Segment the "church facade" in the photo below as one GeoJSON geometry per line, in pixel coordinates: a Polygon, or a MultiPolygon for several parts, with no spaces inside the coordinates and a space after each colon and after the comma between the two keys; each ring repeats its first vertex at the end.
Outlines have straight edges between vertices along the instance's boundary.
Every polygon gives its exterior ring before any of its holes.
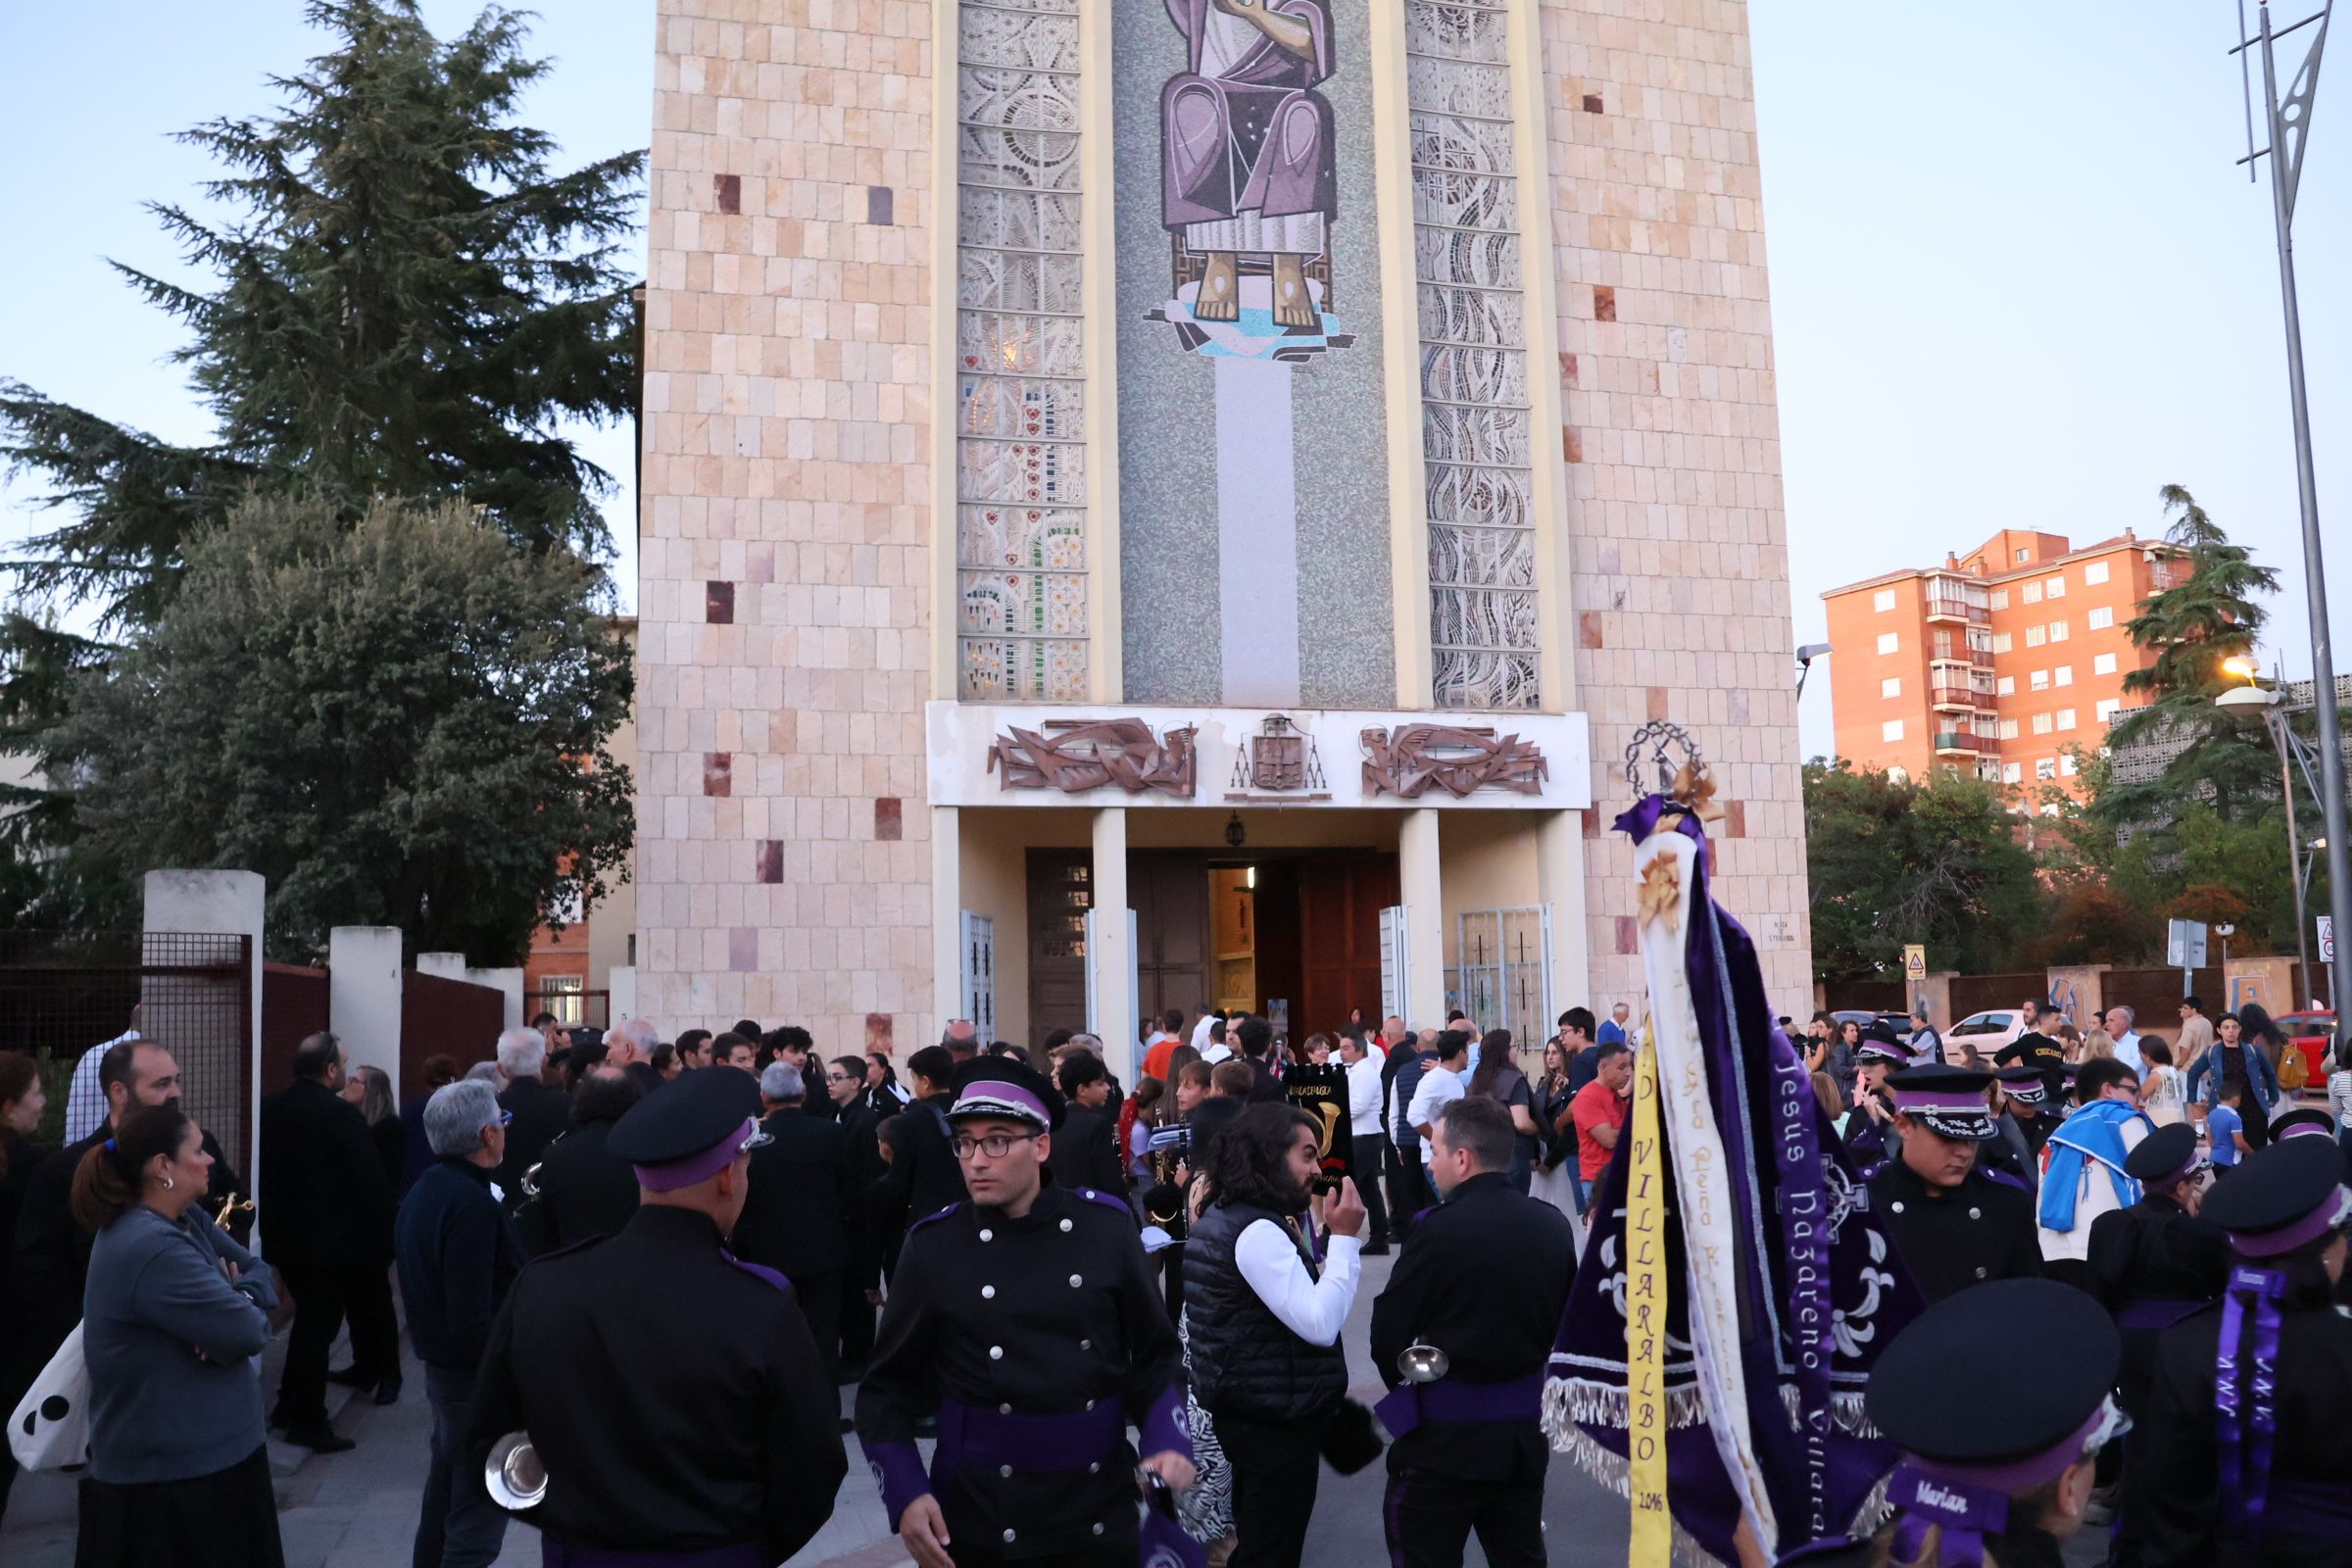
{"type": "Polygon", "coordinates": [[[1091,1023],[1121,1059],[1141,1015],[1216,1004],[1268,1012],[1297,1036],[1392,1009],[1432,1024],[1453,1005],[1532,1046],[1566,1005],[1640,1002],[1629,852],[1609,823],[1630,800],[1624,750],[1649,720],[1682,724],[1718,782],[1718,895],[1749,924],[1784,1011],[1811,994],[1790,630],[1765,255],[1743,6],[1706,0],[660,0],[642,477],[637,1010],[666,1027],[800,1020],[832,1052],[919,1046],[955,1015],[1015,1042],[1091,1023]]]}

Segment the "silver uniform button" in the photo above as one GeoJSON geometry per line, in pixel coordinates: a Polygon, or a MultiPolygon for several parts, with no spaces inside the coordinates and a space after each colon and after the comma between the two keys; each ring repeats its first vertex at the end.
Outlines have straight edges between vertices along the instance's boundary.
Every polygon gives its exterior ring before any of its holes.
{"type": "Polygon", "coordinates": [[[1073,1288],[1078,1288],[1082,1286],[1083,1282],[1082,1275],[1074,1274],[1069,1277],[1069,1285],[1073,1288]]]}
{"type": "Polygon", "coordinates": [[[1059,1228],[1061,1232],[1068,1233],[1073,1229],[1073,1222],[1066,1217],[1059,1221],[1059,1228]]]}
{"type": "Polygon", "coordinates": [[[1982,1219],[1982,1211],[1980,1207],[1972,1206],[1969,1210],[1969,1217],[1973,1220],[1982,1219]]]}
{"type": "Polygon", "coordinates": [[[992,1360],[1001,1360],[1004,1354],[1002,1346],[991,1346],[989,1355],[992,1360]]]}
{"type": "Polygon", "coordinates": [[[1091,1462],[1089,1466],[1089,1473],[1094,1474],[1099,1473],[1101,1469],[1101,1464],[1098,1460],[1097,1462],[1091,1462]]]}
{"type": "Polygon", "coordinates": [[[1081,1339],[1079,1348],[1083,1350],[1091,1350],[1092,1346],[1091,1339],[1081,1339]]]}
{"type": "Polygon", "coordinates": [[[1003,1533],[1003,1540],[1006,1543],[1012,1543],[1015,1539],[1016,1533],[1012,1528],[1007,1528],[1003,1533]]]}
{"type": "Polygon", "coordinates": [[[1899,1214],[1904,1211],[1904,1203],[1898,1200],[1892,1203],[1891,1208],[1892,1212],[1899,1214]]]}
{"type": "Polygon", "coordinates": [[[1012,1473],[1012,1467],[1008,1464],[1004,1464],[1000,1466],[1000,1476],[1004,1478],[1009,1478],[1012,1473]]]}
{"type": "Polygon", "coordinates": [[[1978,1266],[1975,1270],[1975,1277],[1979,1279],[1984,1279],[1988,1273],[1984,1266],[1978,1266]]]}
{"type": "Polygon", "coordinates": [[[984,1299],[993,1299],[996,1293],[993,1285],[984,1285],[980,1294],[984,1299]]]}
{"type": "Polygon", "coordinates": [[[1094,1200],[1095,1194],[1093,1190],[1081,1190],[1081,1196],[1090,1200],[1094,1200]]]}
{"type": "Polygon", "coordinates": [[[982,1228],[979,1233],[979,1238],[984,1244],[993,1240],[993,1230],[988,1228],[982,1228]]]}
{"type": "Polygon", "coordinates": [[[1012,1411],[1012,1407],[1007,1401],[999,1405],[1000,1414],[1009,1415],[1012,1411]]]}
{"type": "Polygon", "coordinates": [[[1097,1522],[1092,1527],[1092,1533],[1096,1536],[1102,1536],[1104,1532],[1104,1527],[1102,1523],[1097,1522]]]}

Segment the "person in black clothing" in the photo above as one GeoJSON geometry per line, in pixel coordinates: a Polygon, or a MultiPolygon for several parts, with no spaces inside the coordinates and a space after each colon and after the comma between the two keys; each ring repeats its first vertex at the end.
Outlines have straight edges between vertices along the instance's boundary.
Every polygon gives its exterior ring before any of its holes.
{"type": "Polygon", "coordinates": [[[363,1116],[339,1094],[349,1069],[347,1054],[336,1036],[321,1032],[302,1040],[293,1058],[294,1083],[263,1102],[259,1133],[264,1155],[260,1203],[269,1229],[270,1254],[294,1294],[296,1310],[272,1421],[286,1428],[289,1441],[328,1453],[355,1446],[328,1424],[324,1399],[329,1349],[346,1315],[352,1313],[356,1381],[376,1386],[380,1403],[398,1396],[399,1375],[394,1325],[372,1321],[373,1284],[392,1263],[395,1195],[363,1116]]]}
{"type": "Polygon", "coordinates": [[[1211,1067],[1209,1095],[1195,1107],[1189,1121],[1193,1171],[1196,1175],[1208,1169],[1211,1149],[1219,1136],[1248,1108],[1248,1096],[1255,1080],[1250,1062],[1230,1057],[1211,1067]]]}
{"type": "Polygon", "coordinates": [[[873,1052],[865,1054],[864,1100],[879,1121],[886,1120],[901,1113],[908,1102],[899,1085],[895,1068],[885,1053],[873,1052]]]}
{"type": "Polygon", "coordinates": [[[1894,1152],[1895,1103],[1887,1085],[1891,1074],[1902,1068],[1908,1059],[1908,1049],[1882,1020],[1875,1020],[1853,1051],[1855,1081],[1845,1135],[1848,1151],[1860,1170],[1866,1174],[1890,1159],[1894,1152]]]}
{"type": "Polygon", "coordinates": [[[1981,1546],[1983,1562],[2002,1568],[2062,1568],[2062,1545],[2085,1524],[2097,1455],[2130,1424],[2111,1395],[2122,1352],[2118,1332],[2099,1305],[2082,1291],[2050,1280],[2013,1278],[1931,1306],[1888,1344],[1870,1375],[1866,1396],[1869,1418],[1901,1451],[1886,1499],[1900,1512],[1872,1543],[1847,1549],[1816,1548],[1799,1559],[1811,1568],[1867,1563],[1962,1561],[1957,1548],[1981,1546]],[[1986,1370],[2015,1363],[2021,1330],[2029,1334],[2040,1364],[2035,1376],[2003,1382],[1996,1397],[1983,1397],[1986,1370]]]}
{"type": "MultiPolygon", "coordinates": [[[[2192,1126],[2182,1123],[2157,1128],[2125,1157],[2126,1173],[2142,1184],[2143,1198],[2131,1207],[2100,1213],[2091,1224],[2085,1265],[2095,1294],[2115,1318],[2123,1335],[2124,1360],[2117,1387],[2121,1407],[2138,1423],[2147,1417],[2147,1395],[2162,1332],[2219,1298],[2230,1272],[2229,1246],[2225,1233],[2200,1217],[2200,1173],[2207,1168],[2192,1126]]],[[[2121,1568],[2134,1568],[2144,1557],[2135,1523],[2146,1503],[2128,1498],[2118,1517],[2111,1561],[2121,1568]]],[[[2120,1473],[2127,1491],[2144,1486],[2146,1465],[2124,1464],[2120,1473]]],[[[2101,1483],[2113,1485],[2117,1467],[2103,1455],[2101,1483]]],[[[2136,1445],[2136,1434],[2127,1437],[2117,1458],[2136,1445]]]]}
{"type": "Polygon", "coordinates": [[[1064,1121],[1054,1135],[1048,1166],[1056,1185],[1075,1190],[1095,1190],[1123,1198],[1128,1188],[1116,1146],[1115,1127],[1105,1108],[1111,1086],[1105,1065],[1090,1050],[1072,1049],[1059,1065],[1058,1086],[1068,1103],[1064,1121]]]}
{"type": "Polygon", "coordinates": [[[492,1321],[523,1261],[508,1214],[491,1192],[491,1174],[506,1153],[507,1116],[486,1082],[463,1081],[441,1088],[426,1103],[422,1114],[436,1160],[403,1201],[395,1224],[396,1259],[413,1346],[423,1367],[432,1419],[428,1472],[422,1494],[414,1556],[417,1568],[486,1568],[499,1555],[507,1519],[485,1491],[483,1470],[467,1446],[476,1374],[492,1321]]]}
{"type": "Polygon", "coordinates": [[[2047,1080],[2038,1067],[2018,1063],[1995,1072],[2000,1112],[2005,1121],[2004,1136],[2013,1128],[2022,1144],[2027,1164],[2034,1174],[2033,1185],[2038,1188],[2038,1161],[2058,1119],[2047,1113],[2047,1080]]]}
{"type": "Polygon", "coordinates": [[[1351,1182],[1343,1178],[1328,1209],[1328,1257],[1319,1262],[1299,1226],[1318,1166],[1319,1127],[1314,1119],[1287,1105],[1252,1105],[1215,1139],[1205,1157],[1213,1200],[1193,1224],[1183,1265],[1194,1398],[1209,1415],[1232,1471],[1234,1527],[1239,1539],[1229,1568],[1298,1568],[1319,1479],[1323,1431],[1341,1411],[1348,1385],[1342,1332],[1359,1282],[1363,1208],[1351,1182]]]}
{"type": "Polygon", "coordinates": [[[733,1252],[744,1260],[772,1268],[792,1281],[809,1329],[833,1381],[837,1382],[842,1276],[849,1260],[851,1192],[848,1141],[838,1124],[803,1113],[807,1090],[800,1073],[780,1057],[759,1076],[767,1143],[751,1156],[748,1198],[729,1239],[733,1252]]]}
{"type": "Polygon", "coordinates": [[[968,1198],[950,1141],[946,1113],[954,1100],[951,1084],[956,1063],[944,1047],[930,1046],[911,1054],[907,1070],[916,1097],[903,1115],[892,1120],[884,1134],[889,1148],[889,1169],[876,1188],[878,1208],[889,1236],[903,1236],[911,1223],[968,1198]]]}
{"type": "Polygon", "coordinates": [[[2132,1446],[2130,1464],[2146,1472],[2129,1491],[2147,1563],[2311,1568],[2352,1561],[2352,1321],[2334,1304],[2343,1287],[2352,1200],[2332,1140],[2304,1136],[2253,1152],[2203,1199],[2201,1216],[2227,1234],[2232,1266],[2222,1301],[2163,1332],[2147,1398],[2148,1416],[2132,1446]],[[2222,1363],[2228,1363],[2229,1389],[2220,1388],[2222,1363]]]}
{"type": "Polygon", "coordinates": [[[1240,1057],[1252,1068],[1253,1083],[1246,1098],[1250,1103],[1286,1103],[1286,1094],[1280,1077],[1270,1062],[1274,1030],[1267,1019],[1252,1014],[1244,1016],[1235,1034],[1240,1057]]]}
{"type": "Polygon", "coordinates": [[[1871,1209],[1883,1217],[1893,1242],[1931,1303],[1986,1280],[2039,1276],[2042,1272],[2033,1200],[2019,1188],[1993,1181],[1976,1166],[1983,1141],[1995,1133],[1984,1096],[1990,1074],[1937,1065],[1923,1065],[1897,1072],[1888,1080],[1896,1111],[1897,1148],[1869,1185],[1871,1209]]]}
{"type": "Polygon", "coordinates": [[[510,1082],[496,1098],[501,1108],[508,1113],[503,1158],[491,1176],[510,1214],[523,1203],[522,1177],[543,1158],[549,1146],[565,1131],[570,1113],[565,1096],[542,1083],[546,1047],[540,1031],[517,1028],[500,1035],[497,1045],[497,1061],[510,1082]]]}
{"type": "MultiPolygon", "coordinates": [[[[394,1403],[401,1389],[397,1319],[392,1299],[391,1268],[356,1271],[351,1279],[352,1295],[345,1304],[354,1352],[352,1364],[326,1373],[328,1382],[342,1386],[374,1390],[377,1403],[394,1403]]],[[[395,1193],[401,1191],[408,1132],[396,1109],[391,1079],[381,1068],[364,1064],[349,1069],[342,1096],[362,1113],[395,1193]]]]}
{"type": "Polygon", "coordinates": [[[1433,1127],[1431,1173],[1444,1200],[1426,1213],[1374,1305],[1370,1340],[1375,1368],[1394,1391],[1377,1409],[1395,1439],[1384,1513],[1393,1561],[1402,1568],[1458,1568],[1473,1530],[1492,1568],[1545,1562],[1541,1512],[1549,1448],[1538,1420],[1544,1371],[1577,1264],[1571,1221],[1554,1206],[1516,1192],[1506,1180],[1517,1133],[1506,1110],[1491,1099],[1470,1098],[1443,1106],[1433,1127]],[[1407,1382],[1399,1358],[1412,1345],[1431,1346],[1446,1355],[1446,1370],[1436,1382],[1407,1382]]]}
{"type": "Polygon", "coordinates": [[[1596,1023],[1591,1009],[1579,1006],[1563,1011],[1557,1022],[1557,1038],[1567,1064],[1567,1098],[1571,1098],[1598,1075],[1598,1049],[1594,1034],[1596,1023]]]}
{"type": "Polygon", "coordinates": [[[608,1061],[626,1072],[644,1096],[652,1096],[666,1083],[653,1068],[650,1057],[654,1046],[659,1043],[659,1034],[650,1021],[640,1018],[623,1019],[605,1032],[604,1040],[608,1061]]]}
{"type": "Polygon", "coordinates": [[[1397,1067],[1389,1091],[1391,1137],[1396,1159],[1396,1180],[1391,1186],[1389,1205],[1395,1233],[1399,1239],[1409,1232],[1414,1218],[1432,1201],[1423,1168],[1419,1134],[1406,1120],[1406,1113],[1424,1072],[1439,1062],[1435,1031],[1423,1031],[1391,1051],[1397,1067]]]}
{"type": "Polygon", "coordinates": [[[380,1068],[363,1064],[352,1069],[343,1088],[344,1098],[357,1107],[368,1125],[390,1181],[398,1188],[404,1172],[407,1129],[395,1105],[390,1076],[380,1068]]]}
{"type": "Polygon", "coordinates": [[[839,1403],[790,1283],[769,1269],[731,1257],[723,1241],[737,1223],[749,1189],[749,1155],[762,1144],[758,1087],[751,1075],[712,1068],[685,1074],[624,1114],[610,1135],[611,1153],[631,1163],[641,1187],[639,1206],[620,1232],[535,1261],[521,1271],[492,1325],[478,1375],[469,1447],[475,1467],[504,1435],[526,1434],[549,1480],[543,1499],[519,1514],[543,1534],[547,1562],[776,1564],[798,1552],[829,1518],[848,1464],[837,1426],[839,1403]],[[550,1332],[561,1324],[583,1324],[584,1333],[550,1332]]]}
{"type": "Polygon", "coordinates": [[[920,1568],[982,1568],[1028,1560],[1062,1568],[1131,1568],[1137,1561],[1137,1462],[1180,1491],[1193,1481],[1192,1448],[1183,1427],[1177,1336],[1162,1307],[1125,1201],[1044,1183],[1061,1099],[1039,1072],[1004,1057],[981,1057],[957,1067],[949,1112],[971,1198],[911,1227],[857,1405],[857,1432],[881,1485],[886,1516],[920,1568]],[[918,1422],[936,1414],[941,1440],[927,1474],[914,1440],[918,1422]]]}
{"type": "Polygon", "coordinates": [[[843,1380],[853,1381],[861,1376],[872,1352],[876,1307],[880,1299],[880,1269],[872,1211],[874,1187],[886,1170],[879,1152],[879,1120],[863,1095],[866,1061],[863,1057],[844,1055],[825,1063],[827,1088],[844,1139],[849,1212],[848,1258],[842,1275],[839,1359],[843,1380]]]}
{"type": "MultiPolygon", "coordinates": [[[[26,1138],[38,1126],[47,1102],[34,1057],[27,1052],[0,1053],[0,1305],[15,1313],[12,1269],[19,1216],[31,1177],[47,1152],[26,1138]]],[[[0,1407],[12,1411],[24,1393],[17,1384],[14,1348],[0,1342],[0,1407]]],[[[4,1517],[18,1463],[5,1442],[0,1442],[0,1517],[4,1517]]],[[[40,1371],[37,1365],[26,1374],[26,1383],[40,1371]]]]}
{"type": "Polygon", "coordinates": [[[405,1197],[407,1192],[435,1161],[423,1133],[421,1112],[431,1094],[459,1077],[457,1058],[447,1054],[437,1053],[425,1057],[421,1064],[423,1083],[420,1091],[402,1106],[399,1119],[403,1129],[403,1155],[400,1174],[396,1182],[396,1196],[405,1197]]]}
{"type": "Polygon", "coordinates": [[[525,1200],[515,1213],[518,1233],[528,1253],[539,1256],[622,1229],[637,1208],[639,1197],[635,1177],[627,1162],[612,1154],[607,1145],[613,1125],[643,1098],[635,1084],[618,1068],[592,1069],[575,1087],[570,1098],[573,1129],[549,1146],[533,1179],[526,1174],[525,1200]]]}

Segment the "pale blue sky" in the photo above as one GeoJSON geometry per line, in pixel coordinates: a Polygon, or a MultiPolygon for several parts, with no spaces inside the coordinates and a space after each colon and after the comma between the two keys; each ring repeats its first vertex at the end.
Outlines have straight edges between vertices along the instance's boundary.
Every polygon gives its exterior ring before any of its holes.
{"type": "MultiPolygon", "coordinates": [[[[1817,0],[1755,0],[1751,8],[1797,642],[1820,639],[1822,589],[1900,565],[1931,564],[2003,526],[2038,527],[2086,540],[2161,526],[2156,488],[2184,483],[2283,579],[2273,636],[2289,675],[2309,673],[2303,583],[2268,193],[2231,164],[2245,150],[2230,0],[2091,0],[1867,7],[1817,0]]],[[[266,107],[265,71],[291,71],[315,45],[294,0],[87,0],[72,6],[11,6],[0,20],[0,142],[16,150],[1,180],[18,238],[0,257],[0,372],[176,439],[202,439],[206,423],[165,357],[178,342],[175,326],[132,298],[101,258],[169,270],[175,260],[140,202],[186,199],[208,166],[166,135],[206,117],[266,107]]],[[[2337,627],[2352,624],[2352,496],[2331,462],[2352,399],[2352,60],[2341,43],[2319,98],[2297,229],[2306,338],[2337,627]]],[[[535,38],[561,65],[527,108],[578,163],[648,141],[653,29],[650,0],[546,0],[535,38]]],[[[631,506],[627,432],[607,431],[589,445],[625,487],[608,511],[625,549],[631,506]]],[[[1807,753],[1828,749],[1829,681],[1810,687],[1803,710],[1807,753]]],[[[33,522],[21,481],[0,500],[0,537],[19,538],[33,522]]],[[[435,27],[454,31],[476,8],[458,0],[425,0],[435,27]]]]}

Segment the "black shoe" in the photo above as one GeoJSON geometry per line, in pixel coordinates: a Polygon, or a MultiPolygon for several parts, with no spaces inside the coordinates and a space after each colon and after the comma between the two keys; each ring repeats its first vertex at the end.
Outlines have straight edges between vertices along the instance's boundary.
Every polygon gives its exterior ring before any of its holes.
{"type": "Polygon", "coordinates": [[[1384,1239],[1362,1247],[1359,1250],[1359,1256],[1377,1256],[1388,1255],[1392,1250],[1389,1242],[1384,1239]]]}
{"type": "Polygon", "coordinates": [[[288,1443],[309,1448],[318,1453],[333,1453],[347,1451],[357,1447],[354,1440],[337,1432],[329,1425],[322,1424],[314,1428],[289,1429],[286,1435],[288,1443]]]}
{"type": "Polygon", "coordinates": [[[402,1379],[398,1372],[384,1378],[377,1384],[373,1397],[373,1403],[379,1406],[387,1406],[397,1402],[403,1387],[402,1379]]]}
{"type": "Polygon", "coordinates": [[[356,1388],[365,1387],[375,1381],[373,1377],[366,1374],[356,1363],[352,1366],[326,1371],[325,1378],[328,1383],[340,1386],[356,1388]]]}

